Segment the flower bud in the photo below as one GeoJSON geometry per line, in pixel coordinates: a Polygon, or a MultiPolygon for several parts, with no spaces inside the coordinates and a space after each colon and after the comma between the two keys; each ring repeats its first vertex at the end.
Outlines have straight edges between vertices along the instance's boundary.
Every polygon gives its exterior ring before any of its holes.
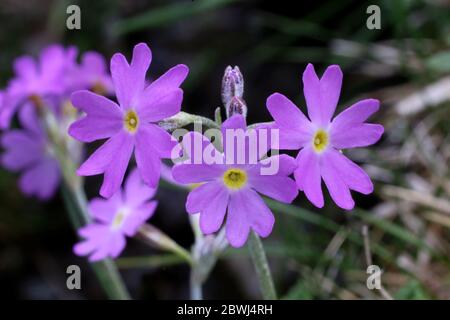
{"type": "Polygon", "coordinates": [[[225,108],[229,105],[233,97],[242,98],[244,91],[244,80],[242,75],[238,67],[236,65],[233,69],[230,65],[225,70],[222,82],[222,101],[225,108]]]}
{"type": "Polygon", "coordinates": [[[228,118],[235,114],[240,114],[245,117],[246,117],[247,113],[247,106],[245,102],[242,98],[236,96],[232,98],[230,102],[226,108],[226,112],[227,118],[228,118]]]}

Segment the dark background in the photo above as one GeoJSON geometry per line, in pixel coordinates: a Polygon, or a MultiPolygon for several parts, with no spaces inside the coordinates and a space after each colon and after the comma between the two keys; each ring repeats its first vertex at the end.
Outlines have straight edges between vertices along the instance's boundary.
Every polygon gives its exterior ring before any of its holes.
{"type": "MultiPolygon", "coordinates": [[[[28,53],[36,54],[47,44],[57,42],[78,46],[80,51],[93,50],[101,52],[108,60],[117,51],[129,56],[137,42],[147,42],[154,53],[149,77],[158,76],[173,65],[183,63],[189,66],[190,74],[184,84],[184,111],[212,117],[215,108],[221,105],[220,88],[223,71],[227,65],[238,65],[245,77],[245,99],[248,105],[248,123],[271,120],[264,101],[272,92],[281,92],[303,107],[301,75],[307,63],[313,63],[320,74],[328,64],[338,63],[344,71],[344,81],[339,110],[362,98],[379,98],[383,105],[373,121],[385,125],[386,134],[375,147],[349,152],[350,157],[365,167],[374,180],[375,192],[369,196],[354,195],[359,209],[346,213],[329,201],[322,210],[312,207],[302,194],[295,202],[299,209],[289,213],[277,212],[275,232],[263,242],[269,255],[280,297],[294,299],[364,299],[380,298],[379,293],[365,288],[366,264],[360,228],[366,224],[370,230],[374,261],[384,269],[383,283],[392,296],[403,299],[450,299],[449,269],[450,185],[448,166],[450,154],[449,137],[449,87],[437,86],[430,96],[443,97],[439,103],[431,103],[423,88],[447,79],[450,68],[450,2],[445,0],[341,1],[240,1],[235,0],[109,1],[24,1],[0,0],[0,84],[4,87],[12,74],[11,61],[20,54],[28,53]],[[81,30],[66,30],[66,6],[77,3],[81,9],[81,30]],[[366,9],[372,3],[381,7],[381,30],[368,30],[366,9]],[[412,95],[417,95],[424,107],[415,112],[402,112],[399,105],[412,95]],[[431,201],[424,203],[419,194],[430,196],[431,201]],[[402,190],[413,191],[405,196],[402,190]]],[[[103,299],[104,295],[85,259],[77,257],[70,251],[76,240],[60,195],[45,203],[23,197],[16,185],[16,175],[0,170],[0,297],[12,299],[103,299]],[[82,266],[82,291],[67,291],[65,269],[70,263],[82,266]]],[[[205,298],[260,298],[259,291],[253,269],[245,249],[229,250],[214,270],[205,287],[205,298]]],[[[188,298],[189,267],[177,266],[122,268],[124,279],[134,298],[188,298]]],[[[161,187],[157,197],[160,204],[152,222],[188,249],[194,239],[184,209],[186,193],[161,187]]],[[[132,238],[121,257],[157,254],[132,238]]],[[[101,177],[87,178],[86,188],[89,198],[97,195],[101,177]]]]}

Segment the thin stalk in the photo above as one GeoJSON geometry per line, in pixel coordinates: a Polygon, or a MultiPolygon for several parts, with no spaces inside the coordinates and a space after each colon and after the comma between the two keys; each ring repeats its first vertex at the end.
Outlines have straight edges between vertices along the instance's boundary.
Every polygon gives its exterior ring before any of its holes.
{"type": "MultiPolygon", "coordinates": [[[[61,134],[60,124],[48,108],[42,107],[39,110],[41,116],[50,141],[53,143],[53,149],[61,169],[64,184],[63,187],[63,198],[68,211],[70,220],[75,230],[91,222],[91,218],[87,209],[87,200],[83,188],[81,178],[76,175],[76,164],[71,157],[67,143],[66,136],[61,134]]],[[[111,259],[105,259],[99,262],[91,264],[95,274],[109,299],[120,300],[126,300],[131,298],[126,288],[115,264],[111,259]]]]}
{"type": "MultiPolygon", "coordinates": [[[[105,259],[101,261],[91,264],[95,274],[109,299],[118,300],[128,300],[130,297],[121,277],[114,262],[110,259],[105,259]]],[[[68,211],[71,222],[75,230],[76,230],[86,224],[86,219],[90,220],[83,211],[75,200],[76,198],[66,186],[63,186],[62,191],[64,201],[68,211]]]]}
{"type": "Polygon", "coordinates": [[[277,299],[275,288],[270,270],[264,249],[261,241],[258,235],[251,231],[248,242],[248,246],[250,253],[251,258],[256,270],[256,272],[260,285],[262,295],[265,300],[273,300],[277,299]]]}
{"type": "Polygon", "coordinates": [[[116,262],[119,268],[123,269],[138,268],[147,268],[152,267],[152,268],[173,266],[174,265],[178,265],[186,263],[185,259],[181,258],[181,257],[174,254],[166,254],[162,255],[139,256],[133,257],[126,257],[117,259],[116,262]]]}
{"type": "Polygon", "coordinates": [[[190,278],[190,294],[191,300],[203,300],[202,286],[205,278],[202,274],[202,264],[201,247],[203,243],[204,237],[200,230],[198,213],[197,215],[189,215],[189,219],[194,235],[195,240],[191,250],[191,255],[193,259],[193,264],[191,265],[190,278]]]}
{"type": "Polygon", "coordinates": [[[203,299],[202,288],[202,284],[197,278],[194,266],[191,268],[190,281],[190,294],[191,300],[201,300],[203,299]]]}
{"type": "Polygon", "coordinates": [[[146,243],[156,248],[165,250],[171,252],[175,254],[181,258],[189,264],[193,264],[193,260],[190,253],[161,231],[157,228],[152,225],[148,224],[143,224],[140,228],[137,234],[137,237],[146,243]]]}

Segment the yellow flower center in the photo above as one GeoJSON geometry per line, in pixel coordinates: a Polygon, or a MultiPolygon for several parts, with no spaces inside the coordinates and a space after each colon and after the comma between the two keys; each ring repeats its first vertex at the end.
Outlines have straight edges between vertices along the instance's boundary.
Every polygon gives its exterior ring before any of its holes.
{"type": "Polygon", "coordinates": [[[247,176],[246,172],[240,169],[235,168],[227,170],[224,174],[223,177],[224,184],[229,188],[232,189],[237,190],[241,188],[246,184],[247,180],[247,176]]]}
{"type": "Polygon", "coordinates": [[[122,224],[124,220],[125,216],[126,215],[124,211],[119,211],[115,216],[112,223],[112,229],[118,229],[122,224]]]}
{"type": "Polygon", "coordinates": [[[325,131],[321,129],[317,130],[313,138],[313,147],[316,152],[322,152],[327,146],[329,142],[329,140],[328,133],[325,131]]]}
{"type": "Polygon", "coordinates": [[[126,130],[131,133],[135,133],[137,130],[139,124],[139,120],[138,116],[136,112],[132,110],[130,110],[125,114],[124,121],[124,125],[126,130]]]}

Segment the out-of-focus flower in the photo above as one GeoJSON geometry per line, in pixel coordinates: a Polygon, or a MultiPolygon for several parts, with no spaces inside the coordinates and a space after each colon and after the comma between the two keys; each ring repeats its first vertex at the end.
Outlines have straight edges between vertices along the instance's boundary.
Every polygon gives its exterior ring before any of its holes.
{"type": "Polygon", "coordinates": [[[379,101],[372,99],[363,100],[356,103],[332,119],[339,99],[342,82],[342,72],[338,65],[329,66],[320,80],[316,74],[313,65],[309,64],[303,75],[304,94],[306,101],[309,119],[286,96],[276,92],[267,99],[267,107],[275,121],[275,128],[280,129],[280,148],[294,150],[301,149],[296,159],[298,166],[294,173],[298,188],[304,191],[307,198],[317,207],[323,207],[324,201],[321,185],[322,178],[332,198],[339,207],[350,210],[355,206],[350,191],[350,189],[367,195],[373,191],[373,185],[368,175],[357,165],[342,154],[339,150],[349,148],[362,147],[374,144],[379,140],[384,130],[383,126],[364,122],[379,109],[379,101]]]}
{"type": "MultiPolygon", "coordinates": [[[[188,144],[185,136],[183,140],[184,150],[192,160],[199,147],[194,141],[202,142],[200,154],[206,152],[221,160],[211,164],[204,163],[196,164],[196,160],[174,165],[172,174],[175,180],[184,184],[203,183],[189,193],[186,204],[186,209],[190,214],[200,213],[200,228],[204,234],[214,233],[222,226],[228,208],[226,224],[226,235],[230,244],[235,247],[241,247],[246,241],[251,228],[262,237],[266,237],[271,233],[274,222],[274,216],[261,197],[258,192],[282,202],[289,203],[297,196],[298,191],[294,180],[288,177],[295,168],[295,160],[287,155],[276,155],[269,158],[263,164],[260,156],[255,164],[251,164],[248,160],[242,164],[238,164],[235,157],[241,150],[247,159],[251,158],[250,152],[255,152],[249,148],[250,144],[246,143],[232,142],[224,138],[224,152],[220,153],[207,139],[197,132],[191,132],[188,144]],[[277,173],[270,175],[263,175],[260,168],[276,158],[279,165],[277,173]],[[226,155],[233,154],[234,159],[226,155]],[[230,153],[229,148],[233,148],[230,153]]],[[[240,115],[234,115],[223,123],[222,130],[246,130],[245,118],[240,115]]],[[[226,133],[221,134],[226,138],[226,133]]],[[[260,155],[266,153],[261,151],[260,155]]]]}
{"type": "Polygon", "coordinates": [[[29,102],[36,105],[42,105],[47,98],[54,98],[59,96],[65,92],[66,88],[66,73],[76,62],[77,49],[74,47],[65,48],[60,45],[51,45],[42,50],[41,54],[37,60],[30,56],[24,56],[17,58],[14,62],[14,70],[15,76],[9,83],[4,96],[0,109],[0,128],[6,128],[9,126],[11,119],[19,107],[29,102]]]}
{"type": "Polygon", "coordinates": [[[111,197],[120,187],[131,156],[134,152],[139,172],[145,183],[152,187],[156,187],[160,176],[161,158],[170,158],[172,149],[177,144],[171,135],[157,125],[160,120],[170,117],[180,111],[184,91],[179,87],[188,74],[188,68],[184,65],[176,65],[145,88],[145,76],[151,61],[151,51],[146,44],[142,43],[135,46],[131,63],[130,65],[122,54],[115,54],[111,60],[111,72],[115,91],[119,104],[101,96],[88,91],[77,91],[72,96],[72,103],[78,109],[86,113],[86,116],[72,124],[69,130],[69,134],[76,139],[85,142],[90,142],[101,139],[110,138],[85,161],[78,170],[78,174],[84,176],[95,175],[104,173],[104,178],[100,193],[104,197],[111,197]]]}
{"type": "Polygon", "coordinates": [[[48,199],[53,196],[60,182],[60,168],[57,161],[54,156],[53,150],[38,120],[35,108],[31,103],[27,103],[19,112],[19,120],[24,129],[15,129],[5,132],[1,139],[1,145],[5,150],[1,157],[2,165],[7,169],[15,172],[22,171],[19,183],[20,188],[24,194],[31,196],[33,195],[41,199],[48,199]]]}
{"type": "Polygon", "coordinates": [[[119,189],[110,199],[96,198],[90,201],[89,206],[89,212],[96,221],[79,229],[79,236],[85,239],[74,246],[74,253],[81,256],[89,255],[89,261],[97,261],[108,257],[117,258],[126,246],[126,236],[130,237],[135,235],[141,225],[153,215],[157,205],[157,201],[149,201],[154,195],[156,190],[150,188],[143,183],[136,169],[132,171],[127,179],[123,190],[119,189]]]}
{"type": "Polygon", "coordinates": [[[75,65],[69,75],[68,84],[69,93],[70,93],[76,90],[89,89],[98,94],[105,95],[113,93],[113,87],[112,80],[107,68],[106,62],[103,56],[96,52],[90,51],[83,54],[79,65],[75,65]]]}

